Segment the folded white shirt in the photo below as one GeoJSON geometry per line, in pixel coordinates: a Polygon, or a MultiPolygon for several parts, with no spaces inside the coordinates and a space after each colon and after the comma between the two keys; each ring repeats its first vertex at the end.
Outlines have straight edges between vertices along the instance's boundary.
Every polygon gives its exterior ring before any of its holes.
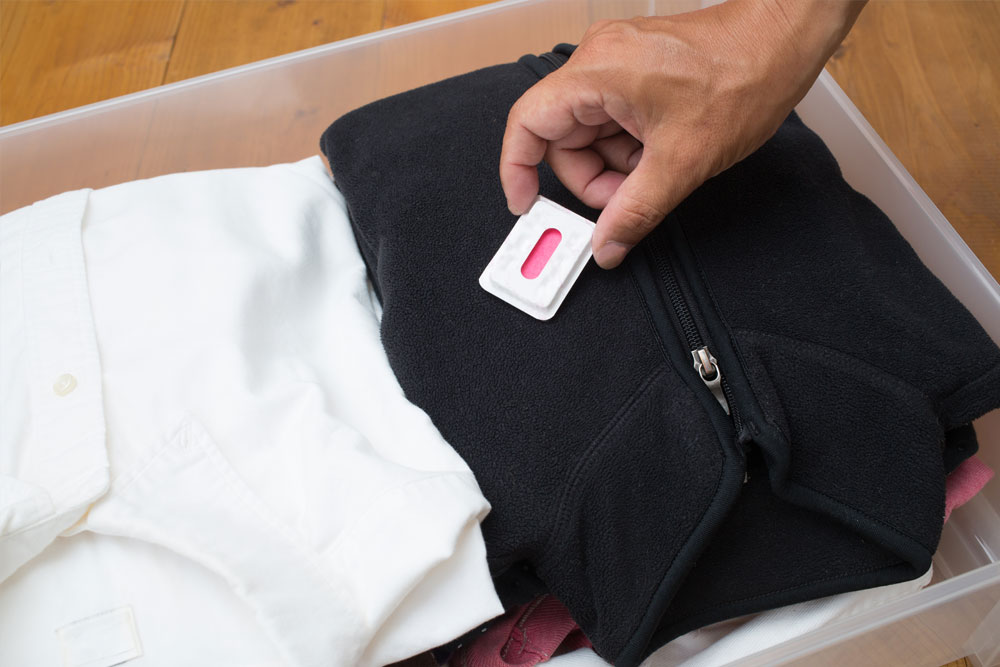
{"type": "Polygon", "coordinates": [[[490,509],[467,466],[442,438],[425,414],[404,399],[379,342],[377,310],[341,199],[318,157],[294,164],[171,175],[97,190],[66,193],[0,217],[0,665],[140,665],[378,665],[399,660],[441,644],[502,612],[489,576],[479,522],[490,509]]]}

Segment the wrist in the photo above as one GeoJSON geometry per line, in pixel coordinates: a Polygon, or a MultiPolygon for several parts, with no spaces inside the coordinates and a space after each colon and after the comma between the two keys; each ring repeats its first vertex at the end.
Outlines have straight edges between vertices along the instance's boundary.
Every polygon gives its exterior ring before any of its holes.
{"type": "Polygon", "coordinates": [[[790,108],[800,100],[850,30],[867,0],[730,0],[719,7],[728,7],[729,11],[740,15],[737,24],[744,26],[741,37],[744,48],[755,55],[757,76],[773,85],[772,90],[786,92],[777,103],[790,108]]]}
{"type": "Polygon", "coordinates": [[[740,4],[753,6],[767,22],[768,20],[791,48],[823,65],[847,35],[868,0],[734,0],[740,4]]]}

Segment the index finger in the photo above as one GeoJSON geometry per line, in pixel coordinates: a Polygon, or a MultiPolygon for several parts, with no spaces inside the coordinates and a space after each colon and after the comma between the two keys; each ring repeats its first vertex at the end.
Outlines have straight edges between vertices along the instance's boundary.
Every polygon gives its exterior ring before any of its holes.
{"type": "Polygon", "coordinates": [[[511,212],[519,215],[528,209],[538,191],[537,165],[544,157],[549,142],[564,138],[580,125],[600,125],[611,119],[598,105],[582,103],[575,84],[553,74],[529,89],[513,106],[508,116],[500,162],[500,178],[511,212]]]}
{"type": "Polygon", "coordinates": [[[527,211],[538,191],[538,181],[537,164],[543,159],[548,142],[532,132],[515,116],[516,104],[509,116],[504,138],[500,161],[500,174],[501,184],[507,199],[508,208],[514,215],[520,215],[527,211]]]}

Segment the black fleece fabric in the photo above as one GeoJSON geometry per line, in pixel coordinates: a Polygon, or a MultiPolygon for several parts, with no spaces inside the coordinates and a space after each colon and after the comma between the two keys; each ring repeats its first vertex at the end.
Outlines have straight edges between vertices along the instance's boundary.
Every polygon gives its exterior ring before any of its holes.
{"type": "MultiPolygon", "coordinates": [[[[970,421],[1000,404],[1000,352],[981,327],[925,267],[881,211],[847,185],[824,143],[793,114],[760,150],[696,190],[616,271],[588,266],[552,321],[537,321],[480,289],[477,279],[516,221],[506,208],[496,169],[508,110],[521,94],[560,62],[556,54],[473,72],[372,103],[335,121],[321,139],[337,184],[346,197],[356,237],[383,303],[382,341],[407,398],[423,408],[473,470],[493,508],[483,525],[491,570],[500,580],[528,570],[566,604],[601,656],[617,665],[635,665],[663,643],[693,628],[738,615],[841,592],[912,579],[927,570],[940,535],[946,471],[976,451],[970,421]],[[705,345],[718,360],[731,413],[727,415],[693,368],[691,348],[705,345]]],[[[578,202],[543,164],[540,193],[593,220],[599,214],[578,202]]]]}

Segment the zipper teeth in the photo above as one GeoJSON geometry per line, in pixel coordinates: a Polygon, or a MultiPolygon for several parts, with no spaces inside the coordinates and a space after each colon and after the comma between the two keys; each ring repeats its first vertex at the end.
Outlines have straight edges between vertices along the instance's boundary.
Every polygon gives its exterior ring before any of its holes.
{"type": "Polygon", "coordinates": [[[678,318],[686,340],[692,351],[704,346],[703,341],[683,294],[680,289],[672,264],[667,257],[667,249],[658,238],[656,244],[661,252],[653,254],[653,260],[660,274],[672,306],[678,318]]]}
{"type": "Polygon", "coordinates": [[[723,393],[730,407],[730,416],[733,422],[736,434],[739,435],[742,428],[742,419],[729,384],[724,374],[720,382],[723,393]]]}
{"type": "MultiPolygon", "coordinates": [[[[704,346],[704,342],[695,322],[687,302],[680,288],[673,265],[668,255],[669,251],[666,243],[660,238],[654,236],[652,244],[658,252],[653,252],[653,248],[647,249],[647,255],[651,258],[657,269],[668,295],[672,307],[677,316],[687,342],[692,352],[704,346]]],[[[738,434],[742,426],[742,420],[738,410],[734,395],[724,374],[720,381],[723,393],[729,406],[729,415],[738,434]]]]}

